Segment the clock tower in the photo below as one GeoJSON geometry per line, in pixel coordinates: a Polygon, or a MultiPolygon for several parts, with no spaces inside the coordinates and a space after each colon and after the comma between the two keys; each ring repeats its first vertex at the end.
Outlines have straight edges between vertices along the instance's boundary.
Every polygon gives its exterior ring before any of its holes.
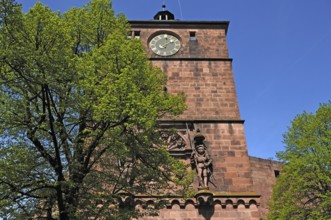
{"type": "MultiPolygon", "coordinates": [[[[174,15],[163,6],[163,10],[154,15],[154,20],[142,21],[129,21],[133,33],[128,37],[140,38],[152,63],[162,69],[168,75],[167,92],[175,94],[185,92],[187,109],[179,116],[175,118],[163,118],[160,123],[163,128],[177,128],[178,134],[168,140],[168,150],[170,154],[179,159],[192,164],[197,173],[191,188],[197,191],[194,198],[181,198],[175,195],[169,196],[166,208],[161,210],[158,216],[151,219],[234,219],[260,219],[260,195],[255,192],[253,185],[253,174],[247,150],[243,125],[244,121],[240,117],[232,67],[232,60],[229,56],[226,38],[229,25],[229,21],[185,21],[175,20],[174,15]]],[[[153,197],[141,198],[134,198],[140,201],[152,201],[153,197]]]]}

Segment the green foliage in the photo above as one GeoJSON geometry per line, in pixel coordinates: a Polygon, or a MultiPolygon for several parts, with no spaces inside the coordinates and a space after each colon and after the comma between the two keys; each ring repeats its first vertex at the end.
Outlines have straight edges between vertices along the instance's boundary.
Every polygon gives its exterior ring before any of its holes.
{"type": "Polygon", "coordinates": [[[185,107],[182,95],[175,96],[164,92],[166,77],[161,71],[151,65],[139,40],[126,40],[129,26],[123,15],[115,16],[109,0],[93,0],[83,8],[73,8],[62,14],[55,12],[38,2],[26,15],[21,11],[21,7],[10,0],[0,1],[0,192],[0,216],[6,216],[10,219],[18,219],[43,216],[48,218],[73,219],[106,216],[110,219],[124,219],[136,214],[133,210],[126,211],[106,208],[119,199],[119,194],[124,192],[139,193],[158,193],[161,188],[178,193],[178,188],[168,183],[171,182],[183,185],[183,189],[187,189],[190,178],[186,175],[186,166],[173,159],[161,146],[158,118],[178,115],[185,107]]]}
{"type": "Polygon", "coordinates": [[[321,105],[315,114],[305,112],[297,117],[292,121],[292,125],[284,136],[284,142],[286,145],[286,149],[278,154],[278,158],[284,162],[284,170],[280,176],[274,188],[272,200],[270,204],[271,211],[267,219],[283,219],[318,220],[331,218],[331,138],[331,102],[321,105]]]}

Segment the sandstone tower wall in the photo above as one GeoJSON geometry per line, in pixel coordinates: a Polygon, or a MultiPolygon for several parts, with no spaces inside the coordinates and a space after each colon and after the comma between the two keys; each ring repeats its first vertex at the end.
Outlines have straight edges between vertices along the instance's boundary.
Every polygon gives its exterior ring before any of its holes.
{"type": "Polygon", "coordinates": [[[262,217],[265,217],[268,212],[268,209],[267,204],[271,197],[272,193],[272,188],[273,186],[276,182],[277,176],[281,174],[282,168],[282,163],[276,161],[258,158],[254,157],[250,157],[251,168],[252,170],[253,185],[254,191],[261,195],[261,206],[259,207],[260,211],[262,217]]]}
{"type": "MultiPolygon", "coordinates": [[[[213,172],[206,191],[201,189],[197,176],[191,186],[197,191],[195,198],[180,198],[175,195],[168,197],[166,207],[160,210],[159,216],[145,217],[143,219],[185,220],[215,219],[234,220],[257,220],[264,216],[267,211],[266,203],[271,194],[271,187],[274,183],[274,169],[279,168],[277,163],[271,164],[265,161],[248,156],[243,121],[240,116],[232,67],[232,61],[229,57],[226,36],[229,22],[223,21],[210,22],[196,21],[155,20],[151,21],[130,21],[132,28],[131,37],[140,38],[152,63],[168,75],[167,92],[174,94],[185,93],[186,97],[187,110],[177,118],[164,118],[160,122],[164,128],[178,128],[178,139],[182,143],[178,147],[174,144],[168,149],[170,153],[186,162],[190,161],[190,154],[195,151],[192,146],[194,136],[198,133],[203,135],[204,145],[212,161],[213,172]],[[180,47],[173,55],[159,54],[154,50],[166,50],[166,46],[174,42],[170,41],[153,47],[150,42],[157,36],[164,37],[169,35],[174,36],[180,43],[180,47]]],[[[157,197],[141,198],[135,198],[137,208],[145,209],[155,201],[157,197]]],[[[162,16],[169,15],[167,11],[159,12],[162,16]]]]}

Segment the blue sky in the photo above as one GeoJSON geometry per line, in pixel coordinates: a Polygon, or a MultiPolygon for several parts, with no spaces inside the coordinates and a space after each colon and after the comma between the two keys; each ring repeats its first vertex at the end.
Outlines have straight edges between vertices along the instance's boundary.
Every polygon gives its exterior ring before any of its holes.
{"type": "MultiPolygon", "coordinates": [[[[233,68],[241,115],[245,122],[245,130],[249,155],[264,158],[275,158],[275,153],[283,149],[282,135],[287,129],[292,119],[298,114],[304,111],[315,112],[320,103],[328,102],[331,98],[331,0],[268,0],[207,0],[203,1],[193,0],[113,0],[113,6],[116,13],[123,12],[131,20],[150,20],[157,11],[161,10],[161,5],[165,2],[168,9],[174,13],[177,19],[184,20],[209,20],[230,21],[230,25],[227,38],[230,55],[233,60],[233,68]]],[[[73,6],[80,7],[88,1],[84,0],[42,0],[41,2],[55,10],[65,11],[73,6]]],[[[33,0],[17,0],[22,4],[25,12],[37,2],[33,0]]]]}

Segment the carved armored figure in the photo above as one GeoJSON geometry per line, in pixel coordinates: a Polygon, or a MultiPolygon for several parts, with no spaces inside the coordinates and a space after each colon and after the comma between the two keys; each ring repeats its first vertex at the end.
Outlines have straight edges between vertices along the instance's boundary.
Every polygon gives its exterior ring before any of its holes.
{"type": "Polygon", "coordinates": [[[211,171],[212,160],[209,155],[206,149],[205,145],[201,144],[195,146],[195,150],[193,152],[191,156],[191,164],[193,169],[196,169],[198,177],[199,185],[199,189],[208,189],[208,185],[212,170],[211,171]]]}

